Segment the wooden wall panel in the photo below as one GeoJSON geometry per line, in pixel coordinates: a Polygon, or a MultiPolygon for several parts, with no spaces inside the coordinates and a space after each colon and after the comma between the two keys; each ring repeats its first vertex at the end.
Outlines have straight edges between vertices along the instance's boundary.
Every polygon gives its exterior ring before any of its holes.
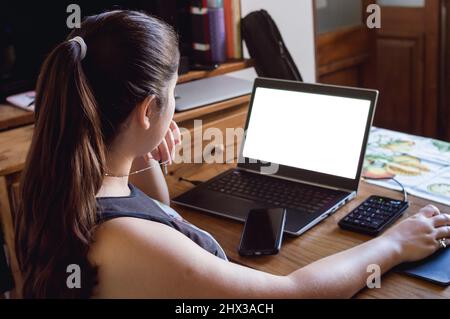
{"type": "Polygon", "coordinates": [[[377,62],[377,87],[381,93],[375,119],[375,125],[401,131],[418,134],[422,133],[423,80],[423,38],[412,35],[401,36],[397,35],[385,35],[377,38],[377,56],[380,57],[377,62]]]}
{"type": "Polygon", "coordinates": [[[318,35],[317,40],[317,50],[318,82],[322,83],[360,87],[364,87],[364,69],[369,57],[369,37],[368,30],[364,25],[354,27],[344,28],[336,31],[318,35]]]}
{"type": "Polygon", "coordinates": [[[326,84],[340,85],[347,86],[356,87],[360,86],[360,81],[361,75],[360,77],[361,72],[360,71],[359,66],[354,66],[334,72],[322,75],[320,78],[320,82],[326,84]]]}

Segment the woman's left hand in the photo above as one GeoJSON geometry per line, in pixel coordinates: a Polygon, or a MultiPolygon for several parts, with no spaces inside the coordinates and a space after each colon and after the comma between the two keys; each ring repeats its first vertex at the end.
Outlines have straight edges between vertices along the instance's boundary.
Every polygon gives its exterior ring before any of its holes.
{"type": "Polygon", "coordinates": [[[178,126],[175,121],[172,120],[170,124],[169,128],[165,135],[165,137],[159,145],[152,151],[144,156],[144,159],[148,161],[153,159],[162,163],[172,164],[173,160],[175,156],[175,147],[181,143],[181,134],[178,126]]]}

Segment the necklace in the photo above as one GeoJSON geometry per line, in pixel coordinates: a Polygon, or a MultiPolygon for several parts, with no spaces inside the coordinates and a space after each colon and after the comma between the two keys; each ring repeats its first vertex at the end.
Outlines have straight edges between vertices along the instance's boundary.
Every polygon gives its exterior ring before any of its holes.
{"type": "MultiPolygon", "coordinates": [[[[138,174],[140,173],[154,168],[158,166],[156,165],[152,165],[145,168],[128,173],[130,174],[120,175],[116,175],[109,173],[104,173],[104,176],[112,177],[117,178],[122,178],[127,177],[138,174]]],[[[163,170],[165,175],[167,175],[167,163],[170,161],[166,161],[158,164],[163,168],[163,170]]]]}

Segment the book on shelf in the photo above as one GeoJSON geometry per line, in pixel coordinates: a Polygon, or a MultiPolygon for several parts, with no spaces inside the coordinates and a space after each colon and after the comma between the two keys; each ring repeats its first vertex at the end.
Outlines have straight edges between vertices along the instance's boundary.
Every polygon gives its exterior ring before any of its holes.
{"type": "Polygon", "coordinates": [[[200,63],[208,64],[212,62],[212,57],[209,28],[208,1],[206,0],[191,0],[191,5],[190,9],[192,26],[192,42],[193,58],[195,62],[200,63]]]}
{"type": "Polygon", "coordinates": [[[241,0],[223,0],[224,12],[226,34],[227,54],[227,59],[242,59],[242,51],[241,26],[241,0]]]}
{"type": "Polygon", "coordinates": [[[242,59],[242,44],[240,28],[241,12],[240,0],[191,0],[190,5],[190,11],[192,18],[192,37],[193,59],[195,63],[205,64],[222,63],[230,59],[242,59]]]}
{"type": "Polygon", "coordinates": [[[223,0],[208,0],[208,13],[211,48],[212,62],[218,63],[222,63],[226,61],[226,34],[224,13],[223,0]]]}
{"type": "Polygon", "coordinates": [[[225,21],[226,39],[226,51],[227,59],[234,59],[235,57],[234,32],[235,33],[236,32],[234,27],[233,26],[232,2],[232,1],[233,0],[224,0],[224,17],[225,21]]]}
{"type": "Polygon", "coordinates": [[[242,50],[241,26],[241,1],[239,0],[231,0],[231,9],[233,34],[234,54],[234,58],[237,59],[241,59],[243,55],[242,50]]]}

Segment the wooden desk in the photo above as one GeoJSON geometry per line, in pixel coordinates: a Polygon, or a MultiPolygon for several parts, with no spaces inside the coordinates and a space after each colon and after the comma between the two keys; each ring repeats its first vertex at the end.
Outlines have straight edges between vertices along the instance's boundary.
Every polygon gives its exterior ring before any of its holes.
{"type": "Polygon", "coordinates": [[[34,122],[34,112],[30,112],[25,110],[20,109],[11,105],[5,104],[0,104],[0,131],[6,130],[21,126],[30,124],[34,122]]]}
{"type": "MultiPolygon", "coordinates": [[[[371,239],[369,237],[342,230],[337,226],[337,222],[345,215],[359,204],[367,197],[372,194],[382,195],[402,199],[402,194],[397,192],[361,182],[357,198],[342,208],[334,215],[328,218],[300,237],[285,237],[281,251],[278,255],[253,258],[247,258],[239,256],[237,251],[243,227],[242,223],[204,213],[177,205],[172,206],[185,218],[197,226],[211,233],[222,246],[231,260],[240,264],[277,275],[285,275],[312,262],[330,255],[355,246],[371,239]]],[[[354,297],[361,298],[450,298],[450,287],[442,288],[427,282],[400,274],[390,272],[382,278],[380,289],[364,289],[354,297]]],[[[229,164],[194,164],[189,168],[174,170],[167,179],[172,198],[193,187],[190,183],[177,181],[180,176],[195,180],[206,180],[234,166],[229,164]]],[[[414,214],[422,207],[430,202],[410,195],[411,206],[404,215],[403,219],[414,214]]],[[[450,212],[450,207],[436,204],[442,211],[450,212]]]]}
{"type": "MultiPolygon", "coordinates": [[[[372,193],[401,199],[401,194],[393,191],[361,182],[358,197],[333,215],[303,235],[297,238],[285,237],[281,252],[276,256],[270,256],[258,258],[244,258],[236,254],[243,226],[241,223],[196,211],[175,205],[174,208],[188,220],[211,233],[223,247],[232,261],[257,269],[276,274],[283,275],[319,259],[354,246],[366,241],[369,237],[340,230],[337,225],[337,221],[372,193]]],[[[0,133],[0,216],[10,254],[14,248],[13,213],[16,200],[20,171],[22,170],[33,132],[33,126],[28,126],[0,133]]],[[[393,273],[389,273],[382,278],[382,288],[373,290],[365,289],[358,294],[356,298],[450,298],[450,288],[442,288],[420,280],[393,273]]],[[[172,198],[193,187],[190,183],[178,181],[179,177],[200,180],[206,180],[233,166],[232,164],[180,164],[170,167],[169,174],[167,180],[172,198]]],[[[242,125],[246,110],[245,105],[231,107],[204,117],[208,119],[218,117],[222,119],[230,119],[239,123],[229,122],[228,127],[236,127],[242,125]]],[[[411,206],[404,216],[412,215],[421,207],[426,205],[428,201],[410,196],[411,206]]],[[[16,282],[20,281],[20,275],[17,271],[17,263],[12,264],[16,282]]],[[[182,123],[188,125],[195,115],[185,114],[186,120],[182,123]]],[[[441,209],[448,212],[450,208],[435,204],[441,209]]],[[[217,124],[218,119],[206,123],[217,124]]]]}

